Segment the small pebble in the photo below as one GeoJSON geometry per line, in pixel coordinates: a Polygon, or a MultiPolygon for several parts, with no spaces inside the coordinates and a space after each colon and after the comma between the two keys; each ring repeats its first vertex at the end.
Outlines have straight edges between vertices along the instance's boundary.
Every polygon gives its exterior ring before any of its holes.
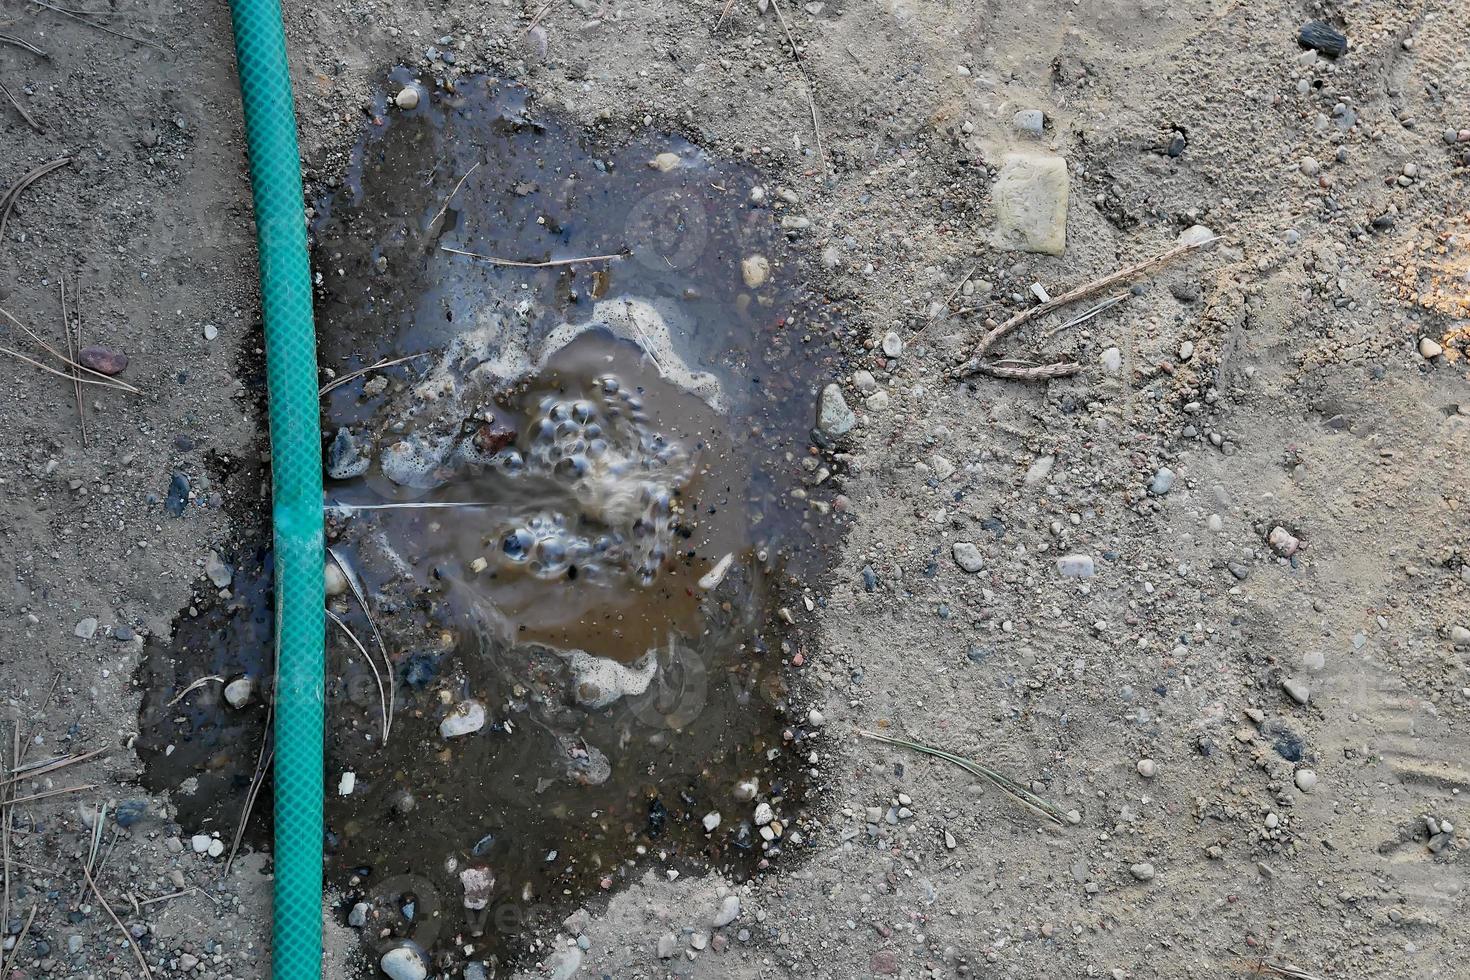
{"type": "Polygon", "coordinates": [[[99,345],[91,345],[81,349],[78,355],[78,362],[88,369],[107,376],[115,376],[127,368],[129,361],[128,355],[122,351],[99,345]]]}
{"type": "Polygon", "coordinates": [[[1084,554],[1076,554],[1059,557],[1056,561],[1056,567],[1063,578],[1092,578],[1095,573],[1095,563],[1092,556],[1084,554]]]}
{"type": "Polygon", "coordinates": [[[982,569],[984,564],[983,557],[975,544],[968,542],[957,542],[952,545],[953,558],[962,570],[968,573],[977,573],[982,569]]]}
{"type": "Polygon", "coordinates": [[[1421,357],[1426,360],[1431,360],[1439,356],[1443,353],[1443,348],[1438,342],[1433,339],[1428,337],[1424,337],[1419,341],[1418,350],[1421,357]]]}
{"type": "Polygon", "coordinates": [[[1297,770],[1294,779],[1295,783],[1299,790],[1305,793],[1311,793],[1318,783],[1318,776],[1315,771],[1308,769],[1297,770]]]}
{"type": "Polygon", "coordinates": [[[1306,705],[1310,698],[1310,689],[1308,684],[1295,678],[1288,678],[1282,681],[1282,688],[1297,704],[1306,705]]]}
{"type": "Polygon", "coordinates": [[[1156,775],[1157,769],[1156,763],[1151,759],[1145,758],[1139,760],[1136,767],[1139,775],[1146,779],[1151,779],[1156,775]]]}
{"type": "Polygon", "coordinates": [[[474,733],[484,726],[486,719],[486,713],[483,705],[473,700],[463,700],[441,722],[439,728],[442,738],[453,738],[474,733]]]}
{"type": "Polygon", "coordinates": [[[253,695],[254,683],[252,678],[247,675],[242,675],[228,682],[224,687],[223,694],[226,701],[234,708],[239,709],[243,708],[249,704],[253,695]]]}
{"type": "Polygon", "coordinates": [[[1161,467],[1151,481],[1149,489],[1152,494],[1160,496],[1168,494],[1175,484],[1176,475],[1169,467],[1161,467]]]}
{"type": "Polygon", "coordinates": [[[410,85],[400,90],[394,98],[394,102],[397,107],[404,110],[411,110],[417,107],[420,101],[420,93],[417,87],[410,85]]]}
{"type": "Polygon", "coordinates": [[[379,963],[381,969],[392,980],[424,980],[428,975],[428,964],[427,957],[415,943],[408,942],[385,952],[381,957],[379,963]]]}
{"type": "Polygon", "coordinates": [[[1135,878],[1143,883],[1152,880],[1155,876],[1155,867],[1149,862],[1134,863],[1130,868],[1130,871],[1135,878]]]}
{"type": "Polygon", "coordinates": [[[1040,137],[1044,134],[1045,116],[1041,109],[1023,109],[1016,112],[1012,118],[1012,125],[1018,131],[1034,137],[1040,137]]]}

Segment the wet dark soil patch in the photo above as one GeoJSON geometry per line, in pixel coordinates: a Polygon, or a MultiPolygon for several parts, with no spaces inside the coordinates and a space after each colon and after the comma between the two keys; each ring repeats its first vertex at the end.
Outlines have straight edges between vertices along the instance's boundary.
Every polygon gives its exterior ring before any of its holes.
{"type": "MultiPolygon", "coordinates": [[[[410,939],[443,968],[471,959],[503,963],[520,954],[531,931],[654,866],[745,877],[795,849],[789,824],[802,808],[803,713],[790,709],[790,682],[810,648],[802,626],[842,531],[825,480],[838,463],[811,444],[816,391],[839,370],[829,307],[808,286],[807,258],[787,240],[758,173],[665,135],[607,147],[537,108],[525,89],[480,77],[449,93],[423,88],[418,107],[405,113],[379,98],[345,186],[318,206],[313,225],[321,362],[339,375],[387,359],[418,356],[347,382],[324,399],[330,545],[362,583],[393,668],[395,713],[386,746],[371,627],[348,591],[328,601],[368,649],[368,658],[337,628],[328,635],[328,878],[373,955],[410,939]],[[618,258],[535,267],[492,264],[448,249],[534,264],[612,254],[618,258]],[[777,820],[758,827],[753,814],[764,803],[777,820]]],[[[196,796],[237,810],[264,709],[230,709],[217,694],[173,715],[155,709],[201,672],[269,674],[265,578],[239,575],[244,591],[203,617],[181,619],[171,650],[160,651],[149,761],[154,785],[197,778],[196,796]]],[[[400,71],[389,90],[420,84],[400,71]]]]}

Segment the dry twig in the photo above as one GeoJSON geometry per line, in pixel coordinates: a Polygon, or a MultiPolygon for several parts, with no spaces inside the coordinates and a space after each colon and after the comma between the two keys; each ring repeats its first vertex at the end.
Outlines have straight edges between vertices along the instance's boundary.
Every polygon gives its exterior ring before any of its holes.
{"type": "Polygon", "coordinates": [[[11,798],[8,805],[13,806],[23,803],[27,803],[69,793],[87,790],[96,788],[96,784],[81,785],[61,788],[34,794],[28,796],[11,798]]]}
{"type": "Polygon", "coordinates": [[[46,175],[72,162],[72,157],[62,157],[35,168],[20,179],[0,197],[0,242],[4,241],[4,234],[10,214],[21,192],[46,175]]]}
{"type": "Polygon", "coordinates": [[[447,212],[450,202],[471,174],[472,174],[482,165],[478,160],[457,182],[439,209],[431,219],[427,226],[429,238],[438,238],[437,225],[447,212]]]}
{"type": "MultiPolygon", "coordinates": [[[[79,352],[77,346],[73,344],[73,338],[67,302],[65,273],[61,273],[59,279],[59,287],[62,315],[62,326],[69,359],[77,357],[79,352]]],[[[74,369],[72,374],[83,447],[88,445],[84,404],[80,376],[74,369]]]]}
{"type": "Polygon", "coordinates": [[[9,89],[4,83],[0,81],[0,91],[18,112],[29,126],[38,133],[45,133],[44,129],[23,104],[9,89]]]}
{"type": "Polygon", "coordinates": [[[734,6],[736,0],[725,0],[722,10],[712,33],[718,33],[734,6]]]}
{"type": "Polygon", "coordinates": [[[814,87],[804,62],[801,57],[784,14],[780,0],[771,0],[771,4],[776,12],[791,49],[793,60],[802,76],[805,86],[814,132],[815,145],[823,173],[827,170],[824,152],[822,147],[821,132],[814,97],[814,87]]]}
{"type": "Polygon", "coordinates": [[[989,331],[980,341],[970,359],[953,371],[956,378],[976,373],[983,373],[994,377],[1029,380],[1068,376],[1079,372],[1082,366],[1073,362],[1065,362],[1032,368],[1015,368],[1003,367],[986,361],[985,356],[994,344],[1026,323],[1062,307],[1086,298],[1217,240],[1212,238],[1182,245],[1079,286],[1047,301],[1019,312],[989,331]]]}
{"type": "Polygon", "coordinates": [[[23,39],[9,34],[0,33],[0,43],[9,44],[18,47],[43,58],[50,58],[46,52],[23,39]]]}
{"type": "Polygon", "coordinates": [[[326,614],[346,635],[358,650],[373,672],[380,698],[381,717],[383,728],[383,739],[385,745],[389,735],[389,723],[388,702],[381,671],[376,662],[365,646],[342,618],[330,609],[326,609],[326,614]]]}
{"type": "MultiPolygon", "coordinates": [[[[269,770],[274,755],[273,734],[274,704],[267,713],[262,745],[237,825],[230,850],[223,868],[222,877],[228,877],[244,835],[248,821],[252,813],[266,774],[269,770]]],[[[214,899],[205,892],[206,898],[214,899]]]]}
{"type": "Polygon", "coordinates": [[[156,42],[124,33],[113,29],[89,19],[94,16],[101,16],[100,12],[82,11],[76,11],[47,3],[42,0],[28,0],[35,5],[62,15],[110,35],[154,48],[158,50],[168,50],[166,46],[156,42]]]}
{"type": "Polygon", "coordinates": [[[1032,792],[1021,784],[984,764],[952,754],[925,744],[898,737],[858,729],[857,733],[861,736],[916,751],[946,760],[973,774],[990,782],[1014,799],[1060,825],[1065,823],[1065,817],[1055,805],[1032,792]]]}
{"type": "MultiPolygon", "coordinates": [[[[394,720],[396,701],[396,686],[394,682],[394,667],[381,633],[373,617],[360,578],[335,548],[328,547],[326,551],[342,573],[347,582],[369,625],[383,659],[386,672],[387,700],[384,730],[384,744],[386,744],[394,720]]],[[[348,629],[348,634],[362,650],[362,645],[348,629]]],[[[346,630],[345,624],[338,620],[339,624],[346,630]]],[[[367,658],[367,651],[363,648],[363,655],[367,658]]]]}
{"type": "Polygon", "coordinates": [[[618,260],[626,257],[623,253],[529,262],[505,259],[484,255],[446,246],[440,246],[443,251],[473,258],[493,265],[523,268],[541,268],[563,266],[596,261],[618,260]]]}
{"type": "MultiPolygon", "coordinates": [[[[0,786],[26,779],[31,779],[54,772],[78,763],[89,760],[110,751],[110,747],[105,747],[82,754],[71,754],[40,762],[18,766],[8,771],[16,774],[7,779],[0,781],[0,786]]],[[[20,756],[24,754],[22,749],[20,756]]]]}
{"type": "Polygon", "coordinates": [[[28,916],[20,933],[17,938],[9,956],[5,960],[3,968],[0,972],[0,976],[9,977],[16,958],[20,955],[20,950],[38,911],[38,906],[32,905],[28,916]]]}
{"type": "Polygon", "coordinates": [[[84,876],[93,893],[123,936],[125,944],[131,948],[138,962],[146,980],[152,980],[152,973],[144,956],[136,941],[122,924],[93,877],[92,872],[100,845],[108,805],[102,804],[98,809],[94,823],[91,849],[87,859],[81,863],[84,876]]]}
{"type": "Polygon", "coordinates": [[[208,675],[197,679],[191,683],[165,705],[170,708],[177,704],[188,695],[210,683],[224,683],[225,678],[218,675],[208,675]]]}
{"type": "Polygon", "coordinates": [[[423,357],[428,356],[429,352],[423,352],[392,359],[381,359],[377,362],[330,381],[319,389],[319,398],[338,388],[373,371],[390,367],[423,357]]]}

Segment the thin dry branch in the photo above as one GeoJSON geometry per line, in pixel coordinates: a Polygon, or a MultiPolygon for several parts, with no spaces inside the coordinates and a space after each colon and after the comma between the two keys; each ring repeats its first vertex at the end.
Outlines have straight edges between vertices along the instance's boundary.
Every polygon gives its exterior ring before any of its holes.
{"type": "Polygon", "coordinates": [[[27,803],[69,793],[87,790],[96,788],[96,784],[85,784],[81,785],[61,788],[22,797],[12,798],[9,802],[10,807],[23,803],[27,803]]]}
{"type": "Polygon", "coordinates": [[[49,58],[49,55],[43,50],[23,39],[9,34],[0,33],[0,43],[13,45],[43,58],[49,58]]]}
{"type": "Polygon", "coordinates": [[[82,754],[71,754],[44,761],[16,767],[8,771],[18,774],[0,781],[0,786],[26,779],[31,779],[48,774],[90,759],[111,751],[110,747],[104,747],[82,754]]]}
{"type": "Polygon", "coordinates": [[[423,352],[392,359],[381,359],[377,362],[330,381],[319,389],[319,397],[322,397],[334,390],[373,371],[390,367],[427,356],[431,352],[423,352]]]}
{"type": "Polygon", "coordinates": [[[985,356],[994,344],[1029,321],[1107,289],[1217,240],[1212,238],[1182,245],[1150,258],[1122,268],[1070,290],[1045,302],[1021,311],[989,331],[980,341],[970,359],[955,369],[954,376],[963,377],[977,372],[997,377],[1026,380],[1066,376],[1080,372],[1081,365],[1068,362],[1027,369],[1005,368],[986,363],[985,356]]]}
{"type": "Polygon", "coordinates": [[[861,729],[856,729],[860,736],[933,756],[950,762],[969,772],[990,782],[1017,801],[1059,825],[1064,825],[1066,821],[1064,816],[1054,804],[1034,793],[1023,785],[989,766],[916,741],[861,729]]]}
{"type": "Polygon", "coordinates": [[[163,895],[137,901],[135,904],[139,907],[145,907],[152,904],[190,895],[196,893],[199,889],[191,887],[163,895]]]}
{"type": "Polygon", "coordinates": [[[4,195],[0,195],[0,242],[4,241],[4,234],[10,214],[21,192],[43,177],[58,169],[71,163],[72,157],[62,157],[37,167],[21,178],[6,191],[4,195]]]}
{"type": "Polygon", "coordinates": [[[563,266],[596,261],[618,260],[627,257],[622,253],[528,262],[494,257],[446,246],[440,246],[442,251],[470,257],[493,265],[522,268],[542,268],[563,266]]]}
{"type": "MultiPolygon", "coordinates": [[[[384,739],[385,745],[391,731],[396,705],[396,686],[394,682],[394,668],[381,633],[374,619],[360,578],[335,548],[328,547],[326,551],[342,573],[347,582],[369,625],[383,659],[386,672],[387,703],[384,739]]],[[[357,643],[356,638],[351,631],[347,630],[349,636],[357,643]]],[[[367,656],[365,648],[362,653],[367,656]]],[[[362,649],[362,643],[357,644],[362,649]]]]}
{"type": "Polygon", "coordinates": [[[330,609],[326,609],[326,614],[346,635],[357,648],[373,672],[380,698],[380,705],[384,744],[389,737],[389,724],[388,701],[381,671],[376,662],[365,646],[342,618],[330,609]]]}
{"type": "Polygon", "coordinates": [[[100,16],[100,13],[75,11],[47,3],[42,0],[28,0],[35,5],[62,15],[93,28],[113,36],[164,51],[169,50],[166,46],[156,42],[124,33],[113,29],[88,18],[94,16],[100,16]]]}
{"type": "Polygon", "coordinates": [[[9,89],[4,83],[0,81],[0,92],[12,105],[32,129],[38,133],[45,133],[44,129],[24,105],[9,89]]]}
{"type": "Polygon", "coordinates": [[[438,238],[438,224],[447,212],[450,202],[458,192],[466,180],[482,165],[478,160],[456,183],[438,210],[428,223],[427,232],[430,238],[438,238]]]}
{"type": "MultiPolygon", "coordinates": [[[[78,348],[74,344],[67,301],[66,278],[62,272],[59,277],[59,286],[63,332],[69,360],[78,356],[78,348]]],[[[88,443],[84,404],[79,374],[73,369],[72,374],[82,442],[85,449],[88,443]]]]}
{"type": "Polygon", "coordinates": [[[174,706],[191,693],[202,688],[210,683],[224,683],[225,678],[218,675],[207,675],[199,678],[192,682],[165,705],[170,708],[174,706]]]}
{"type": "Polygon", "coordinates": [[[776,12],[791,49],[792,57],[804,81],[814,132],[815,145],[823,173],[827,168],[822,142],[820,126],[814,99],[814,86],[796,44],[783,10],[780,0],[771,0],[771,4],[776,12]]]}
{"type": "Polygon", "coordinates": [[[83,862],[83,871],[85,879],[99,902],[117,927],[124,938],[125,943],[132,949],[146,980],[152,980],[152,973],[143,954],[136,941],[123,925],[91,875],[91,869],[83,862]]]}
{"type": "Polygon", "coordinates": [[[16,959],[20,954],[21,948],[38,911],[38,906],[32,905],[29,914],[19,935],[9,955],[4,962],[3,970],[0,970],[0,976],[7,977],[11,976],[11,971],[16,959]]]}
{"type": "Polygon", "coordinates": [[[734,6],[736,0],[725,0],[719,17],[712,33],[718,33],[734,6]]]}
{"type": "Polygon", "coordinates": [[[246,795],[228,856],[222,870],[222,877],[227,879],[237,854],[248,822],[274,755],[273,732],[274,704],[267,714],[264,737],[250,785],[246,795]]]}

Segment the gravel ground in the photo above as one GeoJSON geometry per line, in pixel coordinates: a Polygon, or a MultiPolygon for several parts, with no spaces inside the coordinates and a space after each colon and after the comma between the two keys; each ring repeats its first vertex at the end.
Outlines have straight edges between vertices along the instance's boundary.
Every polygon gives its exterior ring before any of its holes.
{"type": "MultiPolygon", "coordinates": [[[[545,930],[523,964],[525,977],[1246,977],[1288,963],[1316,977],[1459,977],[1470,954],[1466,885],[1470,623],[1470,390],[1465,361],[1470,297],[1468,8],[1451,0],[1340,5],[1117,1],[1012,5],[734,3],[621,2],[469,3],[289,5],[287,17],[310,195],[340,180],[370,97],[397,63],[437,76],[502,72],[605,140],[673,130],[722,155],[748,160],[788,191],[770,210],[812,254],[811,273],[848,318],[854,373],[836,379],[855,415],[842,482],[821,491],[851,525],[845,553],[813,614],[822,641],[800,668],[815,752],[812,807],[783,817],[803,837],[768,874],[739,885],[650,868],[642,881],[545,930]],[[984,330],[1037,301],[1168,249],[1197,225],[1221,239],[1142,278],[1121,305],[1049,337],[1066,317],[1039,319],[996,347],[1002,357],[1080,363],[1076,376],[1048,381],[950,377],[984,330]],[[854,735],[858,727],[914,737],[996,765],[1068,812],[1058,827],[951,765],[854,735]],[[1323,16],[1351,40],[1340,58],[1301,48],[1298,29],[1323,16]],[[1035,161],[1065,159],[1068,201],[1035,161]]],[[[52,341],[61,334],[60,277],[80,296],[83,342],[126,350],[137,394],[87,390],[84,445],[72,385],[8,359],[0,409],[0,550],[11,573],[0,638],[5,717],[23,727],[27,761],[109,748],[110,754],[17,783],[20,797],[84,784],[96,787],[13,806],[6,949],[34,911],[11,976],[138,977],[135,952],[81,875],[98,802],[111,799],[95,880],[158,977],[260,977],[268,960],[269,856],[249,855],[228,874],[194,835],[231,831],[175,824],[171,799],[138,789],[136,669],[144,644],[207,589],[206,564],[258,506],[262,381],[252,236],[227,11],[139,0],[102,22],[145,45],[28,2],[5,0],[0,29],[44,49],[49,59],[0,42],[0,78],[45,132],[3,106],[4,185],[49,160],[72,159],[21,194],[0,242],[0,306],[52,341]]],[[[329,914],[329,976],[353,973],[355,933],[329,914]]],[[[7,348],[30,342],[1,324],[7,348]]]]}

